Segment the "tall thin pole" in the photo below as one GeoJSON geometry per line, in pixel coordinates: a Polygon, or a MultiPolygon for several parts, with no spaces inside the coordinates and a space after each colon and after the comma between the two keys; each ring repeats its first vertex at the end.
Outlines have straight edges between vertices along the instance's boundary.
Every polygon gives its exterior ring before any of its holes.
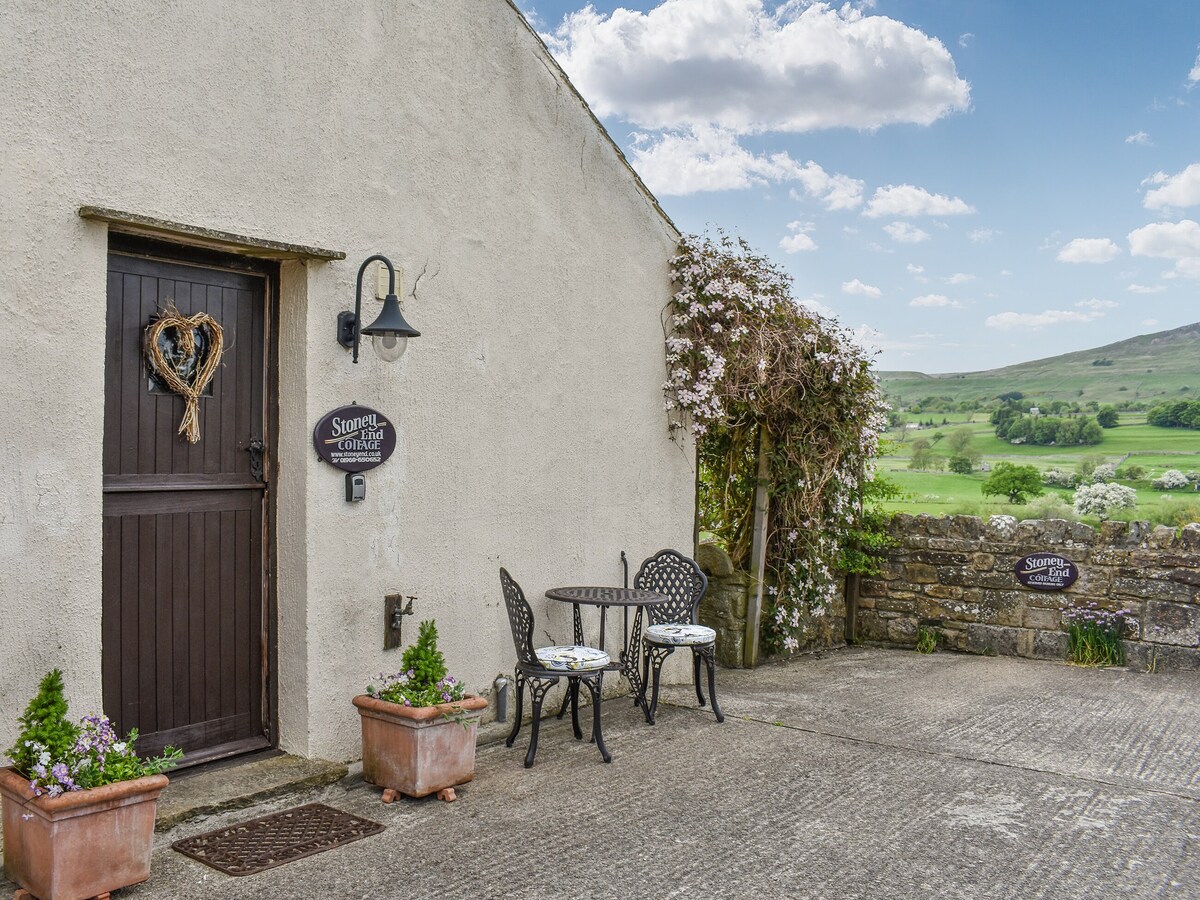
{"type": "Polygon", "coordinates": [[[745,629],[743,660],[745,667],[755,667],[759,661],[760,627],[765,586],[764,582],[766,571],[767,530],[769,507],[770,464],[769,460],[770,437],[760,423],[758,430],[758,452],[751,554],[750,591],[745,629]]]}

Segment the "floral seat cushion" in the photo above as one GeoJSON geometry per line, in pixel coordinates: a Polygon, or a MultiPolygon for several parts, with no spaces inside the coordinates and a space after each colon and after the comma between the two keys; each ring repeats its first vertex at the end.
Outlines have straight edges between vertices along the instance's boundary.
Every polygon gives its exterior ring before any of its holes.
{"type": "Polygon", "coordinates": [[[646,631],[646,639],[652,643],[689,646],[715,642],[716,634],[712,628],[701,625],[678,623],[650,625],[646,631]]]}
{"type": "Polygon", "coordinates": [[[535,654],[538,660],[545,668],[560,671],[585,671],[601,669],[609,664],[610,658],[606,652],[591,647],[575,645],[573,646],[552,646],[535,649],[535,654]]]}

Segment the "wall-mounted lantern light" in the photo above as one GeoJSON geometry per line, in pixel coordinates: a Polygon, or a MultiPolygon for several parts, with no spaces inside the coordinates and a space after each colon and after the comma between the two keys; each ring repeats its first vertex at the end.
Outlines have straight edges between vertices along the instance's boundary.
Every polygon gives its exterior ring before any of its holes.
{"type": "Polygon", "coordinates": [[[396,294],[396,278],[394,266],[386,257],[376,254],[365,260],[359,270],[357,278],[355,310],[340,312],[337,321],[337,339],[341,345],[353,351],[353,363],[358,362],[360,340],[362,335],[370,336],[377,355],[386,362],[396,362],[406,350],[408,338],[420,336],[420,332],[411,327],[403,317],[396,294]],[[377,261],[382,262],[389,271],[389,286],[381,313],[373,323],[361,328],[361,293],[364,273],[369,264],[377,261]]]}

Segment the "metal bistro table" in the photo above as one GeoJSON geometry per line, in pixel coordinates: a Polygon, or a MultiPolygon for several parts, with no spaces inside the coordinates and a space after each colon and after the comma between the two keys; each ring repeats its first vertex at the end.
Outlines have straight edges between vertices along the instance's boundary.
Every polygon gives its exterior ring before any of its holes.
{"type": "MultiPolygon", "coordinates": [[[[609,607],[623,607],[625,614],[622,648],[617,661],[606,666],[606,671],[618,671],[629,681],[637,704],[650,722],[641,669],[642,621],[644,608],[669,601],[670,596],[646,590],[607,586],[570,586],[548,589],[545,594],[547,598],[573,604],[574,644],[584,645],[580,606],[586,605],[599,607],[601,613],[598,649],[605,650],[606,614],[609,607]],[[632,631],[628,627],[628,609],[636,606],[632,631]]],[[[564,698],[563,708],[559,713],[560,718],[565,710],[568,697],[564,698]]]]}

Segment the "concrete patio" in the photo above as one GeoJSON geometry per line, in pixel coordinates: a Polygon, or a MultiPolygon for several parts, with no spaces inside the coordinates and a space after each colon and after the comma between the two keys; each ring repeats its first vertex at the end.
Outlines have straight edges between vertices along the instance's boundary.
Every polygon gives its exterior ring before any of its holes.
{"type": "Polygon", "coordinates": [[[528,731],[511,750],[498,741],[479,748],[476,781],[460,789],[458,803],[403,800],[386,807],[354,774],[338,783],[190,822],[158,836],[152,881],[116,894],[119,898],[658,897],[1012,897],[1016,898],[1195,897],[1200,893],[1200,682],[1195,674],[1146,674],[1004,658],[850,648],[751,671],[722,670],[718,682],[727,722],[720,726],[686,688],[670,689],[656,727],[647,727],[625,699],[605,703],[605,729],[614,762],[604,766],[592,745],[571,740],[568,724],[547,720],[534,769],[521,768],[528,731]],[[254,876],[232,879],[171,851],[171,840],[316,799],[388,825],[382,834],[254,876]]]}

